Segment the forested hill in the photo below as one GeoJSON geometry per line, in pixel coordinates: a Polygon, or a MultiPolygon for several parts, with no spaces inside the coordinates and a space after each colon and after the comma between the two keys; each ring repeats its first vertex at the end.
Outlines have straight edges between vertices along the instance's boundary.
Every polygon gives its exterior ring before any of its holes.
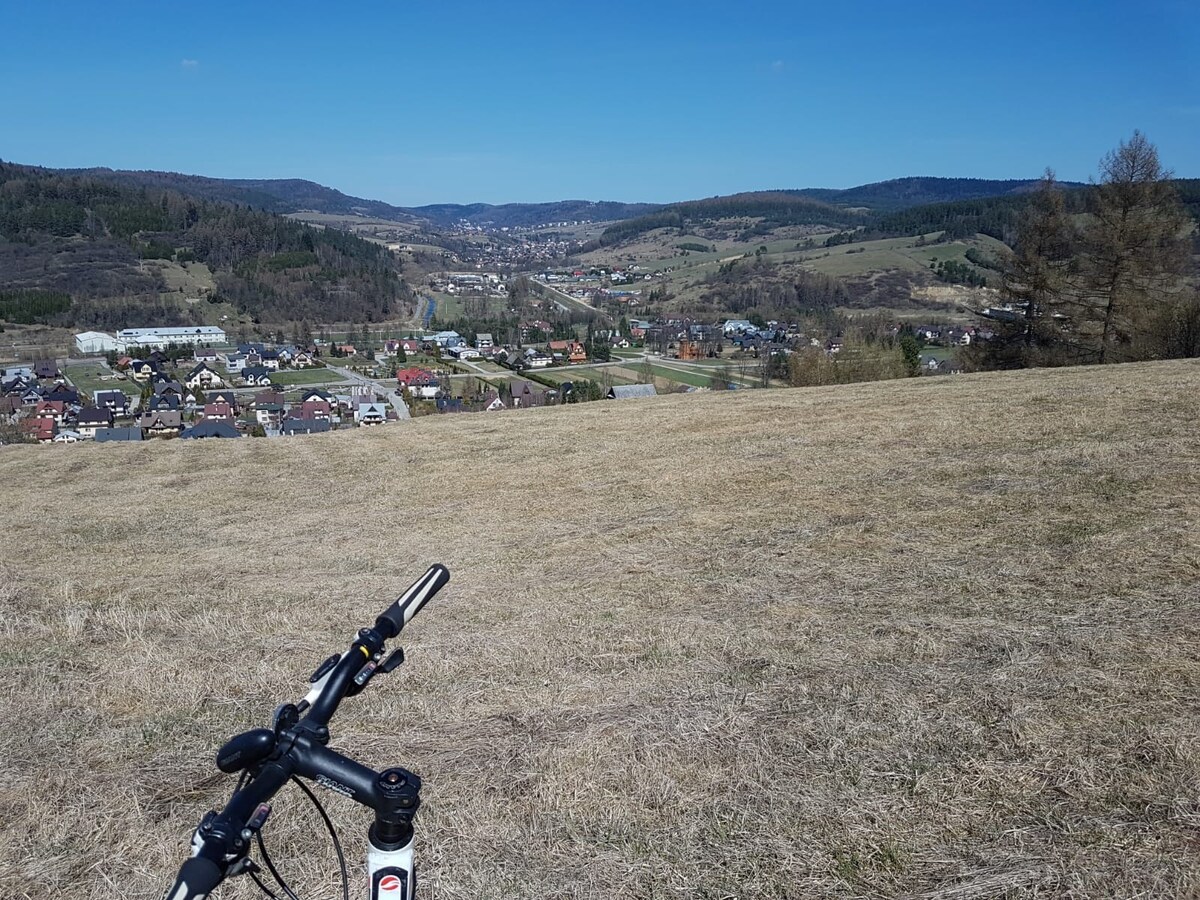
{"type": "MultiPolygon", "coordinates": [[[[795,193],[842,207],[866,208],[876,212],[890,212],[922,205],[1029,194],[1037,188],[1039,180],[1002,180],[967,178],[907,177],[838,190],[814,188],[800,190],[795,193]]],[[[1082,187],[1081,183],[1061,182],[1063,188],[1082,187]]]]}
{"type": "Polygon", "coordinates": [[[355,215],[444,228],[460,222],[499,227],[532,227],[565,221],[610,221],[635,217],[656,208],[654,204],[572,200],[545,203],[477,204],[437,204],[408,208],[348,195],[329,187],[302,179],[224,179],[157,171],[135,171],[96,168],[63,171],[68,174],[115,182],[129,187],[176,191],[193,197],[242,204],[258,209],[283,214],[307,211],[339,215],[355,215]]]}
{"type": "Polygon", "coordinates": [[[867,223],[867,217],[862,213],[837,207],[790,191],[744,193],[668,205],[636,218],[616,223],[606,228],[599,238],[584,249],[592,249],[613,245],[635,238],[639,235],[663,227],[684,228],[723,219],[757,219],[750,231],[765,231],[783,225],[813,225],[853,228],[867,223]]]}
{"type": "Polygon", "coordinates": [[[159,268],[141,264],[150,260],[169,261],[182,268],[202,262],[212,272],[213,287],[203,299],[266,322],[308,321],[372,321],[405,315],[413,296],[401,278],[396,260],[385,248],[339,231],[315,229],[268,212],[194,197],[172,189],[136,188],[92,176],[0,163],[0,297],[0,315],[18,321],[11,310],[39,311],[37,321],[64,326],[104,328],[202,323],[212,317],[204,302],[189,304],[169,295],[159,268]],[[57,298],[51,304],[22,302],[23,296],[57,298]]]}
{"type": "Polygon", "coordinates": [[[582,221],[600,222],[627,219],[639,216],[659,208],[657,204],[599,201],[567,200],[547,203],[515,203],[499,205],[481,204],[460,205],[454,204],[440,204],[411,208],[411,212],[427,219],[437,225],[448,226],[463,221],[478,225],[491,225],[499,227],[533,227],[561,222],[582,221]]]}
{"type": "Polygon", "coordinates": [[[256,209],[282,214],[307,211],[340,215],[359,215],[403,222],[419,222],[423,218],[409,210],[378,201],[351,196],[314,182],[300,179],[224,179],[157,171],[133,171],[96,168],[80,170],[62,170],[64,174],[75,175],[113,182],[131,187],[174,191],[198,198],[246,205],[256,209]]]}

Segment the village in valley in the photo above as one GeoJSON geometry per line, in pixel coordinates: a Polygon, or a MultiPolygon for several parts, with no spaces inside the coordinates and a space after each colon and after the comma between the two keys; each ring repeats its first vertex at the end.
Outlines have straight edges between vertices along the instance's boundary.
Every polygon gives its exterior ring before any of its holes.
{"type": "MultiPolygon", "coordinates": [[[[808,338],[795,324],[727,318],[719,322],[699,322],[683,317],[635,318],[639,292],[596,288],[593,278],[581,273],[536,275],[535,280],[547,294],[544,307],[559,314],[556,322],[529,316],[504,335],[448,329],[409,332],[407,337],[384,337],[363,327],[354,341],[323,336],[300,342],[256,340],[234,341],[218,326],[127,328],[113,334],[91,331],[74,335],[75,352],[65,359],[44,359],[0,368],[0,422],[9,440],[61,443],[256,437],[289,437],[384,425],[424,415],[525,409],[577,402],[647,398],[663,393],[774,387],[786,372],[785,358],[803,348],[833,358],[843,350],[840,338],[808,338]],[[593,303],[620,303],[617,327],[565,327],[561,319],[574,302],[604,316],[593,303]]],[[[957,373],[950,348],[970,344],[973,329],[918,325],[921,340],[942,350],[922,356],[922,374],[957,373]]],[[[457,275],[436,286],[443,291],[503,297],[503,285],[496,276],[457,275]]]]}

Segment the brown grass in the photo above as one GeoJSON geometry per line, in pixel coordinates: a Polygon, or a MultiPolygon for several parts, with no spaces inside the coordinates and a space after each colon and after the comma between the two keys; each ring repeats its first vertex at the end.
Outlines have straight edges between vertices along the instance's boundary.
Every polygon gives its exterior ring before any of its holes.
{"type": "MultiPolygon", "coordinates": [[[[275,703],[299,697],[311,668],[435,559],[447,563],[455,580],[411,628],[408,665],[341,710],[336,743],[374,766],[405,763],[427,779],[419,835],[426,898],[1179,897],[1200,893],[1200,443],[1200,364],[1183,362],[638,401],[422,420],[367,432],[285,440],[0,448],[0,578],[6,694],[0,738],[0,897],[158,896],[180,862],[191,827],[232,785],[211,763],[224,737],[265,720],[275,703]]],[[[335,865],[314,815],[289,791],[267,827],[276,858],[309,897],[335,894],[335,865]]],[[[355,858],[367,817],[348,801],[325,794],[355,858]]],[[[223,887],[220,897],[253,897],[249,884],[223,887]]]]}

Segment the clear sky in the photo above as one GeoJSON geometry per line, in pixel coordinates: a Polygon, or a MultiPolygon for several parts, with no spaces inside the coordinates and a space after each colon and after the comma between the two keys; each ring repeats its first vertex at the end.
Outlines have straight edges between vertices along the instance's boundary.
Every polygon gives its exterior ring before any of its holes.
{"type": "Polygon", "coordinates": [[[719,3],[702,0],[479,2],[395,0],[391,2],[73,2],[0,0],[0,159],[56,167],[103,166],[246,178],[304,177],[359,196],[400,204],[601,199],[662,202],[769,188],[840,187],[910,175],[1032,179],[1051,165],[1062,179],[1085,180],[1096,172],[1099,158],[1138,128],[1157,144],[1164,163],[1182,176],[1200,177],[1200,0],[944,2],[854,0],[719,3]]]}

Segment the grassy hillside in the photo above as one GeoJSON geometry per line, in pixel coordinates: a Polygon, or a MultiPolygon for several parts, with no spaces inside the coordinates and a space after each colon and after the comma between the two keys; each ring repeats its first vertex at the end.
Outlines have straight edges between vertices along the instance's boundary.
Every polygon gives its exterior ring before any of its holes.
{"type": "MultiPolygon", "coordinates": [[[[342,708],[335,742],[374,765],[405,763],[427,779],[419,836],[425,888],[438,898],[585,897],[1182,897],[1200,892],[1200,708],[1200,443],[1200,364],[1182,362],[919,380],[829,389],[696,396],[418,421],[387,429],[293,440],[0,448],[3,656],[9,687],[0,738],[6,840],[0,847],[0,896],[160,896],[199,815],[233,786],[211,763],[223,737],[264,720],[277,702],[298,697],[313,666],[435,559],[448,564],[455,580],[412,626],[407,666],[342,708]]],[[[335,864],[314,815],[288,794],[267,823],[274,858],[309,896],[333,896],[335,864]]],[[[366,819],[346,800],[324,797],[354,841],[366,819]]],[[[251,897],[252,884],[220,895],[251,897]]]]}

